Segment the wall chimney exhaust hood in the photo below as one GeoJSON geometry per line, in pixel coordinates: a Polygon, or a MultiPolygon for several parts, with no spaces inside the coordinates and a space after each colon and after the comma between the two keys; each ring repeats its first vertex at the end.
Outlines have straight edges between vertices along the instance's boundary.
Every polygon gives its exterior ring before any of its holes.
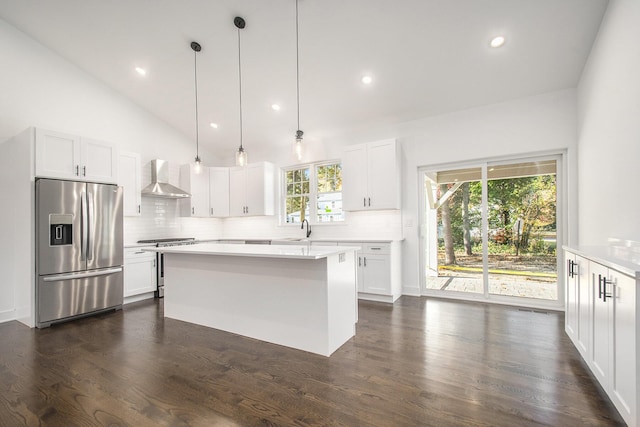
{"type": "Polygon", "coordinates": [[[143,196],[166,198],[172,198],[176,199],[181,198],[187,198],[191,197],[191,194],[168,183],[169,172],[168,161],[156,159],[151,161],[151,183],[141,191],[143,196]]]}

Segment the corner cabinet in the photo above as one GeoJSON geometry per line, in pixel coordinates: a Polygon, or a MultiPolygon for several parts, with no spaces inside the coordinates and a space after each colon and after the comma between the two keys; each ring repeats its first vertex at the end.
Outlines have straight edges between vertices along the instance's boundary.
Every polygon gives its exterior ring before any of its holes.
{"type": "Polygon", "coordinates": [[[185,164],[180,166],[180,188],[190,193],[192,197],[180,199],[180,215],[184,217],[209,217],[209,168],[203,167],[198,168],[193,164],[185,164]]]}
{"type": "Polygon", "coordinates": [[[274,215],[275,211],[275,167],[272,163],[264,162],[252,163],[244,167],[238,167],[230,168],[229,173],[229,215],[233,217],[267,215],[274,215]]]}
{"type": "Polygon", "coordinates": [[[343,210],[348,211],[394,209],[401,209],[400,187],[401,171],[400,145],[393,139],[349,146],[343,150],[342,157],[343,194],[343,210]]]}
{"type": "Polygon", "coordinates": [[[118,180],[118,150],[113,144],[64,133],[37,128],[35,128],[35,176],[41,177],[117,184],[118,180]]]}
{"type": "Polygon", "coordinates": [[[640,342],[640,320],[637,307],[640,302],[637,287],[640,282],[640,266],[609,256],[610,250],[601,248],[591,248],[580,251],[565,247],[567,296],[566,301],[566,332],[572,340],[594,375],[626,422],[630,426],[640,426],[638,414],[639,400],[637,347],[640,342]]]}
{"type": "Polygon", "coordinates": [[[359,246],[362,248],[356,253],[358,296],[359,299],[393,303],[401,294],[401,267],[400,242],[395,241],[393,242],[376,243],[368,242],[338,242],[338,246],[359,246]]]}
{"type": "Polygon", "coordinates": [[[124,216],[141,216],[141,163],[139,153],[119,152],[119,178],[118,183],[123,189],[123,212],[124,216]]]}

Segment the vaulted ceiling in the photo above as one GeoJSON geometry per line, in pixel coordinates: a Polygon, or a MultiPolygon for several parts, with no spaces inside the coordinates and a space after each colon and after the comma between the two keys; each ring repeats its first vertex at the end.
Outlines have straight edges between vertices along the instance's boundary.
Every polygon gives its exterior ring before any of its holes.
{"type": "MultiPolygon", "coordinates": [[[[576,86],[607,5],[607,0],[299,0],[300,122],[306,138],[312,140],[340,131],[373,123],[395,123],[576,86]],[[488,46],[492,36],[505,35],[506,43],[498,49],[488,46]],[[365,75],[372,75],[373,82],[366,86],[360,79],[365,75]]],[[[195,140],[194,53],[189,44],[195,40],[203,46],[197,58],[200,143],[211,149],[233,150],[239,143],[238,31],[233,23],[234,16],[244,16],[247,26],[240,34],[242,47],[243,128],[245,145],[285,146],[292,143],[296,129],[296,51],[295,0],[139,0],[117,1],[91,0],[0,0],[0,17],[195,140]],[[146,68],[146,76],[139,75],[134,67],[146,68]],[[272,109],[273,103],[280,106],[279,112],[272,109]]]]}

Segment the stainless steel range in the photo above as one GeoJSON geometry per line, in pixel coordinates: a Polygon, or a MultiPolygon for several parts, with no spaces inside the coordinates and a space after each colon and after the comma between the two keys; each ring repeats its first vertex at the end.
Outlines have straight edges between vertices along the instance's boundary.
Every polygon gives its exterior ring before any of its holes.
{"type": "MultiPolygon", "coordinates": [[[[165,247],[187,245],[192,245],[197,243],[195,238],[165,238],[161,239],[157,239],[141,240],[137,243],[144,244],[155,244],[156,247],[165,247]]],[[[164,254],[160,253],[157,253],[157,260],[156,264],[157,272],[157,289],[155,293],[156,297],[160,298],[164,297],[164,254]]]]}

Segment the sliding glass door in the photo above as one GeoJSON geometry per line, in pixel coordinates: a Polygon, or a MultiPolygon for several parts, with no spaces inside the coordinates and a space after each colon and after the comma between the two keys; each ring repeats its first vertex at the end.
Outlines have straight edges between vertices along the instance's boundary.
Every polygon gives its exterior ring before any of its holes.
{"type": "Polygon", "coordinates": [[[558,194],[559,156],[463,165],[459,167],[441,167],[422,170],[423,187],[422,238],[424,277],[423,293],[474,299],[489,299],[518,300],[520,305],[527,299],[534,305],[557,302],[559,298],[557,274],[558,270],[558,194]]]}

